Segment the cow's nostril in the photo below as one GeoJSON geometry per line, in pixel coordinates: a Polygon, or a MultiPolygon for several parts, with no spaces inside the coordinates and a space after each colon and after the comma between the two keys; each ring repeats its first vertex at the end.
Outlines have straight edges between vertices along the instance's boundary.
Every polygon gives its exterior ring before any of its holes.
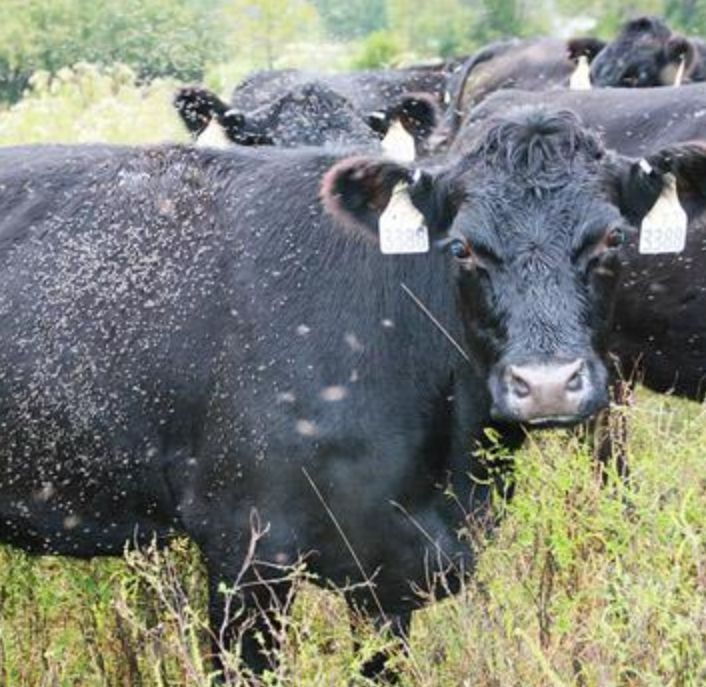
{"type": "Polygon", "coordinates": [[[583,386],[583,369],[581,368],[574,373],[568,381],[566,385],[566,390],[572,392],[577,392],[582,390],[583,386]]]}
{"type": "Polygon", "coordinates": [[[519,398],[525,398],[529,396],[531,392],[531,388],[529,383],[514,371],[512,367],[509,370],[509,379],[510,387],[515,396],[519,398]]]}

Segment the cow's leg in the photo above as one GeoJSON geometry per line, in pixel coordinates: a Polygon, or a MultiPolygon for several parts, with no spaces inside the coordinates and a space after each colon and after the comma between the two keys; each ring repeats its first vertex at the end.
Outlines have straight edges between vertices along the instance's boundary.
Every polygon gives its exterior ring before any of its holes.
{"type": "Polygon", "coordinates": [[[239,669],[235,659],[238,643],[240,643],[240,658],[243,666],[255,675],[260,675],[268,669],[275,670],[277,656],[283,629],[281,619],[291,603],[293,596],[292,584],[288,579],[265,580],[265,575],[255,572],[238,580],[231,576],[223,576],[223,568],[219,564],[209,571],[209,619],[213,640],[215,659],[225,679],[234,678],[239,669]]]}
{"type": "Polygon", "coordinates": [[[284,529],[268,523],[262,523],[257,512],[252,510],[246,527],[244,519],[232,521],[233,528],[201,532],[203,538],[197,542],[205,558],[209,584],[209,621],[214,645],[216,662],[222,670],[224,678],[236,678],[240,670],[236,659],[238,646],[242,665],[255,675],[259,675],[268,669],[277,669],[276,659],[283,632],[281,620],[290,607],[294,595],[292,567],[297,561],[297,554],[288,548],[287,543],[277,539],[272,532],[284,529]],[[238,534],[248,531],[250,536],[243,537],[238,534]]]}
{"type": "MultiPolygon", "coordinates": [[[[376,615],[372,618],[377,631],[387,630],[395,637],[399,639],[405,651],[408,647],[408,639],[411,622],[411,613],[393,613],[376,615]]],[[[382,684],[396,684],[399,680],[399,674],[388,666],[389,656],[387,652],[380,651],[367,660],[363,666],[361,672],[362,676],[382,684]]],[[[359,650],[359,644],[356,638],[356,629],[354,619],[352,622],[355,651],[359,650]]],[[[352,614],[358,612],[351,609],[352,614]]]]}

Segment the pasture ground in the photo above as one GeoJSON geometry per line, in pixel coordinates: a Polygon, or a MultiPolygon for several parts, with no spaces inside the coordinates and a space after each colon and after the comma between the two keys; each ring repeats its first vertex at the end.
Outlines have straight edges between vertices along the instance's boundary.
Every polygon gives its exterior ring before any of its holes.
{"type": "MultiPolygon", "coordinates": [[[[492,541],[485,543],[477,575],[461,595],[430,606],[416,615],[408,657],[383,635],[367,630],[361,651],[354,655],[345,608],[340,594],[315,588],[302,572],[298,574],[300,592],[287,625],[282,666],[264,684],[295,686],[339,686],[353,680],[361,662],[377,648],[392,648],[406,687],[522,687],[569,686],[702,687],[706,682],[706,410],[698,405],[642,392],[630,412],[632,487],[599,487],[591,460],[581,441],[562,431],[534,435],[517,457],[517,493],[492,541]]],[[[200,656],[209,648],[205,623],[205,578],[196,552],[182,539],[166,552],[130,552],[122,559],[81,562],[55,558],[32,558],[10,548],[0,549],[0,683],[9,687],[209,685],[209,667],[200,656]]]]}

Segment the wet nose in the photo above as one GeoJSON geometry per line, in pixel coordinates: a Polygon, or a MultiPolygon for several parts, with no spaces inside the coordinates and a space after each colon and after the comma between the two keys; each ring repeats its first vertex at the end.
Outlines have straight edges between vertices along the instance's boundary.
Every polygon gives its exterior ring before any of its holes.
{"type": "Polygon", "coordinates": [[[508,415],[522,422],[536,423],[573,421],[579,416],[585,415],[588,408],[595,405],[595,394],[586,361],[581,358],[568,362],[560,362],[507,365],[501,375],[500,396],[499,403],[501,415],[508,415]]]}

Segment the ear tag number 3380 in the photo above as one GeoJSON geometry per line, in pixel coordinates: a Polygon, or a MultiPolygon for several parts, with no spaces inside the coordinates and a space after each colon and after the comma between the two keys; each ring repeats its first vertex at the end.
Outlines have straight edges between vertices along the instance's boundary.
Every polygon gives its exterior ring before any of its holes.
{"type": "Polygon", "coordinates": [[[688,218],[678,199],[676,184],[676,178],[671,174],[666,174],[664,178],[664,186],[662,192],[649,212],[644,218],[640,226],[639,253],[644,254],[680,253],[684,249],[686,241],[688,218]]]}
{"type": "Polygon", "coordinates": [[[379,218],[379,236],[381,252],[385,254],[406,254],[425,253],[429,251],[429,234],[422,214],[413,204],[408,192],[408,184],[401,182],[394,187],[389,203],[379,218]]]}

